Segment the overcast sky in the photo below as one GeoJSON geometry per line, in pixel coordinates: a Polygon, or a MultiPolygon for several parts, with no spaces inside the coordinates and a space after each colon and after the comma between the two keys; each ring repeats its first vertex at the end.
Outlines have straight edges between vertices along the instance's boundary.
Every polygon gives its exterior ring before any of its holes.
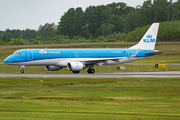
{"type": "MultiPolygon", "coordinates": [[[[115,2],[123,2],[130,6],[136,7],[138,5],[142,5],[144,0],[0,0],[0,30],[13,29],[17,29],[24,30],[28,28],[37,30],[39,26],[39,25],[43,25],[46,23],[54,23],[57,25],[60,20],[61,16],[70,8],[73,8],[82,7],[83,9],[84,10],[91,5],[95,6],[100,5],[106,5],[115,2]]],[[[174,0],[172,1],[176,1],[178,0],[174,0]]]]}

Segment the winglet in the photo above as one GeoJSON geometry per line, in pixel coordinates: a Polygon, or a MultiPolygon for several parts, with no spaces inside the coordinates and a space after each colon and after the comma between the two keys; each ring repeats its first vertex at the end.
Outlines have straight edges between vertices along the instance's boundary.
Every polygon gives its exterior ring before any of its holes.
{"type": "Polygon", "coordinates": [[[139,43],[129,48],[130,49],[143,49],[150,50],[154,50],[156,42],[158,32],[159,24],[160,23],[153,23],[146,33],[140,41],[139,43]]]}
{"type": "Polygon", "coordinates": [[[128,58],[134,58],[136,56],[140,49],[138,49],[133,55],[128,58]]]}

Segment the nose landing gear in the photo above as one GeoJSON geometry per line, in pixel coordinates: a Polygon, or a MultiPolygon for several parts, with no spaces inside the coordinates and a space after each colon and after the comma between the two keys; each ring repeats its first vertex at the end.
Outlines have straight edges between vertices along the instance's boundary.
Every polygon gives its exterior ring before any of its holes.
{"type": "Polygon", "coordinates": [[[21,66],[21,71],[20,71],[23,75],[24,71],[25,66],[21,66]]]}

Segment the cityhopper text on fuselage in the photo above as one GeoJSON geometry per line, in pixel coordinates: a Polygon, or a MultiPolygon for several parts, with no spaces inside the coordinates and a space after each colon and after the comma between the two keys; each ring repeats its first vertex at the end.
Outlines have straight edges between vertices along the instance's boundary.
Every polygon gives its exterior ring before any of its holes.
{"type": "Polygon", "coordinates": [[[120,48],[113,49],[23,49],[15,51],[12,55],[8,56],[4,61],[4,64],[21,66],[21,73],[24,73],[24,67],[27,66],[45,66],[45,69],[49,71],[58,71],[63,68],[66,68],[74,73],[78,73],[84,69],[87,68],[87,73],[93,74],[95,71],[93,68],[97,66],[108,65],[115,65],[127,63],[146,58],[156,55],[169,50],[160,51],[158,50],[154,50],[156,42],[159,25],[159,23],[153,23],[140,41],[139,43],[127,49],[118,49],[120,48]]]}

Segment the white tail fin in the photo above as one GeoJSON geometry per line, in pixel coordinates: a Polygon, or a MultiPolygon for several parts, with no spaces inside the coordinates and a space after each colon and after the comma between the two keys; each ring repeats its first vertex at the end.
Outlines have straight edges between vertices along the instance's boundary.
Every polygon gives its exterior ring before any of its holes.
{"type": "Polygon", "coordinates": [[[159,25],[159,23],[153,23],[146,33],[140,41],[139,43],[129,48],[130,49],[141,49],[154,50],[156,42],[157,36],[159,25]]]}

